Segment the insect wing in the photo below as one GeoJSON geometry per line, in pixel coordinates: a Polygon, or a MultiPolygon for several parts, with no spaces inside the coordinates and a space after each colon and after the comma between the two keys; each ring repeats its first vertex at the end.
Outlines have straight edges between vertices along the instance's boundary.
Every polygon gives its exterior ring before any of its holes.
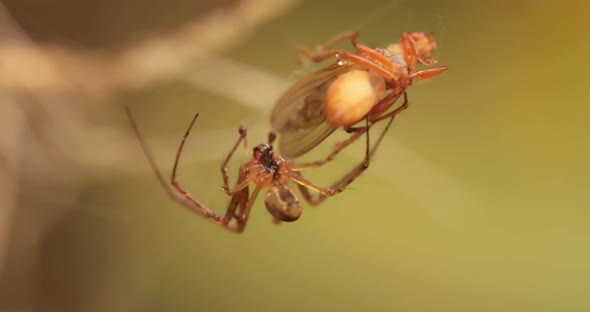
{"type": "Polygon", "coordinates": [[[309,75],[300,80],[284,93],[275,106],[271,114],[271,124],[274,131],[280,134],[278,145],[282,156],[293,158],[303,155],[319,144],[337,129],[328,123],[324,114],[324,108],[326,92],[331,82],[341,74],[350,70],[353,66],[334,64],[309,75]]]}

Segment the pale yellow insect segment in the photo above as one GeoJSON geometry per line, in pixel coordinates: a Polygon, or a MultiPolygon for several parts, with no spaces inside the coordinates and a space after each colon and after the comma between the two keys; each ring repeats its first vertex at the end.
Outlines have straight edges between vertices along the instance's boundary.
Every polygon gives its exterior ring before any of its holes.
{"type": "Polygon", "coordinates": [[[329,123],[336,127],[352,125],[361,120],[371,109],[371,108],[383,98],[386,88],[384,79],[377,74],[371,71],[354,69],[341,75],[332,82],[327,91],[325,105],[325,116],[329,123]]]}

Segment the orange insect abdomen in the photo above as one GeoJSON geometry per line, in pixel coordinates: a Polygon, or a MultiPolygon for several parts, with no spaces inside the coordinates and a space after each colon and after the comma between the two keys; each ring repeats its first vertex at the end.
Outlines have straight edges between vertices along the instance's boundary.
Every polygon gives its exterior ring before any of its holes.
{"type": "Polygon", "coordinates": [[[329,87],[326,93],[325,110],[325,115],[329,123],[336,127],[346,126],[354,124],[362,119],[372,108],[377,103],[383,98],[386,88],[384,79],[377,74],[371,71],[354,69],[341,75],[334,80],[329,87]]]}

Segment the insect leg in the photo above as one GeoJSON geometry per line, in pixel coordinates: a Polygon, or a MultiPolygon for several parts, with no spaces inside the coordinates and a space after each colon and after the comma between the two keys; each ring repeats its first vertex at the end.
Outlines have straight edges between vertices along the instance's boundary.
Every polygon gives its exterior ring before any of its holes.
{"type": "Polygon", "coordinates": [[[369,118],[372,123],[376,123],[380,121],[396,115],[402,111],[408,108],[409,104],[407,96],[407,92],[403,92],[404,101],[403,104],[391,112],[384,115],[382,115],[399,97],[401,95],[396,95],[388,100],[391,102],[383,102],[383,105],[381,105],[381,102],[374,106],[375,109],[369,113],[369,118]]]}
{"type": "Polygon", "coordinates": [[[410,69],[410,71],[414,71],[417,55],[417,51],[414,40],[412,39],[408,33],[402,33],[401,38],[401,43],[404,54],[404,60],[410,69]]]}
{"type": "Polygon", "coordinates": [[[441,66],[441,67],[432,68],[430,69],[426,69],[421,71],[415,72],[410,75],[410,79],[414,79],[423,80],[436,76],[440,74],[448,69],[449,68],[445,66],[441,66]]]}
{"type": "Polygon", "coordinates": [[[359,34],[356,32],[347,32],[338,34],[323,44],[316,46],[316,52],[313,52],[304,47],[298,47],[297,51],[300,64],[304,63],[303,57],[313,62],[320,62],[334,55],[332,46],[337,43],[344,40],[350,40],[352,45],[356,48],[358,52],[366,56],[369,56],[380,63],[386,68],[392,71],[394,70],[392,62],[388,59],[384,55],[369,47],[359,43],[356,40],[359,34]]]}
{"type": "Polygon", "coordinates": [[[307,48],[302,46],[296,48],[297,57],[300,65],[304,65],[310,61],[313,62],[320,62],[334,55],[330,53],[332,50],[332,46],[338,42],[344,40],[350,40],[355,47],[356,43],[356,38],[358,37],[358,33],[354,32],[346,32],[338,34],[323,44],[317,45],[314,52],[307,48]]]}
{"type": "MultiPolygon", "coordinates": [[[[437,62],[436,59],[428,55],[423,55],[419,53],[418,53],[417,57],[417,61],[424,65],[425,65],[429,66],[434,64],[437,62]]],[[[436,48],[435,38],[434,34],[429,34],[425,36],[427,40],[431,50],[435,48],[436,48]]]]}

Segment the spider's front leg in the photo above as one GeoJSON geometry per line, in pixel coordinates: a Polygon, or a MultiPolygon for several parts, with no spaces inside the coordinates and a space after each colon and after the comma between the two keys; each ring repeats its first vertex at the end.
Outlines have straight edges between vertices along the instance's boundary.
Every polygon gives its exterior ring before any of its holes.
{"type": "Polygon", "coordinates": [[[249,185],[253,179],[250,173],[250,161],[244,164],[239,168],[238,180],[233,188],[229,188],[229,178],[227,172],[227,165],[241,142],[246,140],[246,127],[240,127],[239,131],[240,137],[222,164],[221,168],[225,191],[231,198],[231,199],[222,222],[227,229],[239,233],[243,231],[247,223],[252,206],[262,187],[261,185],[257,185],[250,196],[249,185]],[[235,219],[236,222],[232,224],[231,221],[235,219]]]}
{"type": "MultiPolygon", "coordinates": [[[[251,181],[251,177],[247,174],[243,177],[239,177],[238,182],[234,188],[230,188],[229,183],[229,176],[227,170],[227,166],[231,158],[234,154],[238,147],[243,140],[245,147],[246,145],[247,128],[244,125],[239,128],[239,137],[237,141],[228,155],[225,159],[221,166],[221,172],[224,185],[223,186],[223,190],[228,196],[232,196],[236,193],[247,187],[251,181]]],[[[242,175],[242,171],[240,168],[240,175],[242,175]]]]}
{"type": "Polygon", "coordinates": [[[158,181],[165,190],[169,197],[190,210],[218,224],[223,224],[223,218],[191,196],[188,192],[181,187],[176,178],[176,174],[181,153],[187,138],[193,125],[198,117],[198,112],[194,117],[185,134],[182,139],[177,152],[170,180],[168,184],[157,164],[153,155],[146,142],[141,134],[128,106],[125,109],[133,130],[148,161],[157,178],[158,181]]]}

